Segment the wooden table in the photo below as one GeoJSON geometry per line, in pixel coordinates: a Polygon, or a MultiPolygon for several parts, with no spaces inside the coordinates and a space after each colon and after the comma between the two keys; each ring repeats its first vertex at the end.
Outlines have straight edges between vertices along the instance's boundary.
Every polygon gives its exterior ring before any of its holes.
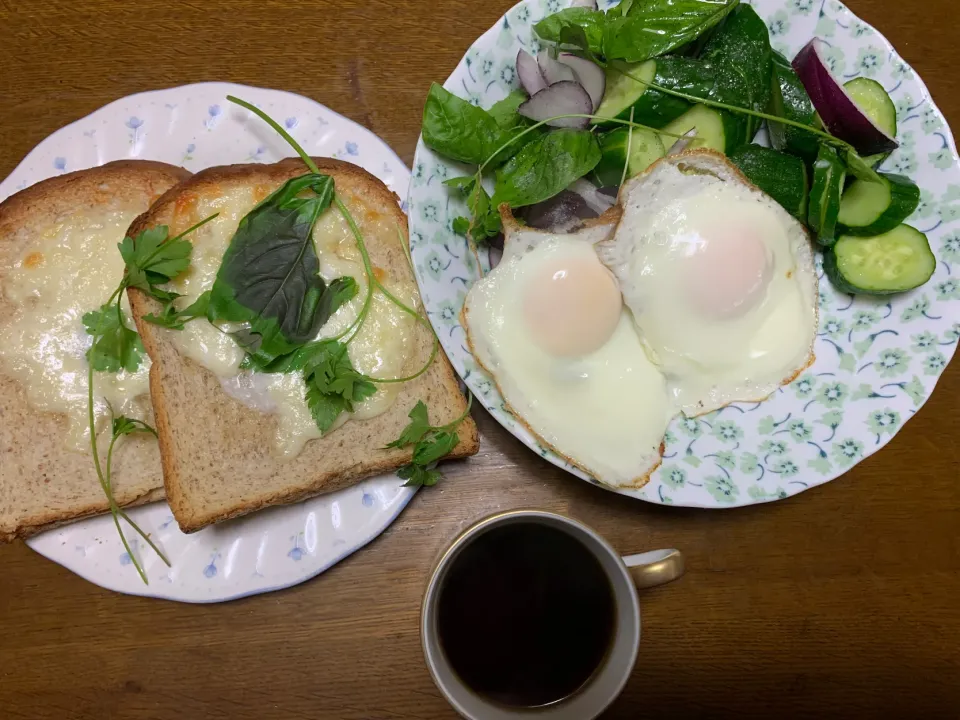
{"type": "MultiPolygon", "coordinates": [[[[635,675],[608,717],[958,717],[960,698],[960,363],[953,362],[927,405],[885,449],[840,479],[784,502],[736,510],[707,512],[650,506],[602,491],[559,471],[525,449],[480,409],[475,413],[484,437],[480,456],[449,468],[442,486],[420,493],[395,524],[375,542],[316,579],[293,589],[216,606],[194,606],[123,596],[99,589],[20,545],[0,547],[0,718],[18,718],[445,718],[454,715],[432,684],[420,652],[417,615],[427,573],[442,546],[470,521],[497,509],[531,505],[571,514],[593,524],[625,552],[675,545],[688,555],[688,573],[681,582],[643,593],[644,637],[635,675]]],[[[4,1],[0,7],[0,178],[49,133],[121,95],[212,78],[286,89],[317,99],[380,134],[409,164],[413,156],[423,100],[431,80],[443,80],[470,44],[508,8],[511,0],[374,0],[355,2],[248,0],[233,2],[54,0],[33,4],[4,1]]],[[[920,7],[897,0],[850,0],[854,10],[884,32],[923,77],[949,120],[960,127],[960,47],[953,0],[929,0],[920,7]]]]}

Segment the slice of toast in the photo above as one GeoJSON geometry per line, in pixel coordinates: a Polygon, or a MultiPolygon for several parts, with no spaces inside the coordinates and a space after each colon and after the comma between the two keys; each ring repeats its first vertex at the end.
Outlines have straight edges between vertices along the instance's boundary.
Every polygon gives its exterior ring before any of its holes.
{"type": "MultiPolygon", "coordinates": [[[[408,414],[419,399],[427,405],[431,422],[438,426],[459,417],[467,408],[455,375],[441,349],[425,374],[401,385],[395,402],[383,413],[366,420],[352,419],[321,437],[311,440],[292,458],[279,457],[273,449],[279,421],[276,414],[251,407],[225,392],[218,376],[180,351],[173,331],[147,323],[142,316],[159,309],[158,302],[131,288],[131,306],[145,346],[153,362],[150,385],[160,442],[167,498],[181,530],[189,532],[272,505],[290,503],[349,486],[365,478],[394,470],[411,461],[412,449],[386,449],[408,423],[408,414]]],[[[233,235],[241,218],[260,200],[289,179],[308,172],[302,160],[290,159],[271,165],[250,164],[208,168],[166,194],[130,228],[133,233],[154,225],[168,225],[172,234],[184,231],[214,207],[222,212],[217,220],[189,235],[196,257],[233,235]],[[238,194],[245,199],[237,205],[238,194]]],[[[419,300],[416,283],[404,248],[407,221],[394,194],[379,180],[356,165],[318,157],[320,171],[333,177],[336,190],[360,225],[376,274],[389,285],[401,283],[419,300]]],[[[431,332],[417,324],[413,353],[405,364],[404,377],[426,365],[434,340],[431,332]]],[[[477,453],[479,444],[476,426],[469,416],[458,428],[460,442],[450,455],[456,459],[477,453]]],[[[326,212],[339,213],[333,206],[326,212]]]]}
{"type": "MultiPolygon", "coordinates": [[[[89,341],[80,322],[82,314],[102,304],[123,275],[117,247],[128,223],[171,187],[190,175],[186,170],[161,163],[134,160],[115,162],[41,181],[0,203],[0,336],[5,344],[0,350],[0,542],[23,538],[51,527],[109,510],[88,446],[71,430],[83,425],[86,385],[86,363],[82,355],[89,341]],[[111,287],[102,298],[84,298],[76,274],[57,277],[61,257],[78,257],[64,245],[83,241],[98,231],[97,253],[113,253],[118,264],[116,277],[102,277],[111,287]],[[56,392],[58,370],[65,375],[67,368],[60,365],[65,347],[77,371],[75,381],[67,385],[74,393],[73,413],[51,411],[49,392],[56,392]],[[23,352],[53,363],[47,375],[31,373],[30,357],[17,354],[16,339],[31,337],[31,328],[42,325],[48,344],[23,352]],[[53,302],[67,319],[53,331],[46,309],[53,302]]],[[[158,443],[150,436],[138,434],[121,439],[113,456],[113,493],[121,507],[163,499],[158,443]]],[[[136,400],[143,413],[138,417],[152,423],[147,392],[136,400]]],[[[104,266],[95,258],[87,259],[91,276],[104,266]]],[[[109,432],[100,432],[101,445],[109,440],[109,432]]],[[[100,417],[100,427],[107,425],[107,417],[100,417]]]]}

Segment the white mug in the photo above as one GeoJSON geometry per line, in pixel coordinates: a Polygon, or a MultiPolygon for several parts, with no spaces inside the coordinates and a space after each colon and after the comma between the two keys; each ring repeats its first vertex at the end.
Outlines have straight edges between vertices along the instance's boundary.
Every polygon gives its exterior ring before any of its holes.
{"type": "Polygon", "coordinates": [[[436,685],[453,707],[467,720],[516,720],[534,717],[545,720],[587,720],[597,717],[621,692],[632,671],[639,647],[641,623],[637,588],[644,588],[670,582],[684,573],[683,557],[678,550],[659,550],[623,557],[597,532],[580,522],[564,516],[540,510],[514,510],[495,514],[478,521],[458,536],[444,552],[432,573],[426,589],[421,612],[421,637],[426,663],[436,685]],[[438,599],[449,569],[461,551],[485,532],[505,524],[530,522],[543,524],[562,531],[579,541],[598,560],[613,590],[617,630],[604,660],[584,685],[571,695],[550,704],[533,708],[507,707],[494,703],[471,690],[452,669],[441,645],[438,629],[438,599]]]}

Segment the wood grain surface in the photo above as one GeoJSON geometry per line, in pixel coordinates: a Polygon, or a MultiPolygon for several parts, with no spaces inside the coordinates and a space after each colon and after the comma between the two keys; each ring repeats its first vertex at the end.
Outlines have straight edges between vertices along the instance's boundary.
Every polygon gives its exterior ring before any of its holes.
{"type": "MultiPolygon", "coordinates": [[[[372,544],[314,580],[292,589],[215,606],[194,606],[123,596],[100,589],[17,544],[0,549],[0,718],[35,718],[326,718],[452,718],[424,666],[418,638],[418,608],[428,570],[442,547],[467,523],[494,510],[528,505],[568,513],[596,527],[624,552],[674,545],[687,553],[688,573],[680,582],[643,593],[643,639],[635,675],[607,717],[958,717],[960,705],[960,363],[954,362],[921,412],[881,451],[838,480],[783,502],[745,509],[707,512],[649,506],[593,488],[538,459],[478,409],[484,444],[478,458],[449,467],[443,485],[418,495],[394,525],[372,544]]],[[[0,0],[0,177],[8,174],[28,151],[51,132],[119,97],[145,90],[213,79],[286,89],[318,100],[379,133],[408,163],[412,160],[424,96],[431,81],[444,79],[470,44],[510,6],[509,0],[368,0],[364,2],[112,0],[51,0],[20,3],[0,0]]],[[[953,0],[849,0],[853,10],[882,30],[921,75],[955,128],[960,122],[960,53],[953,0]]]]}

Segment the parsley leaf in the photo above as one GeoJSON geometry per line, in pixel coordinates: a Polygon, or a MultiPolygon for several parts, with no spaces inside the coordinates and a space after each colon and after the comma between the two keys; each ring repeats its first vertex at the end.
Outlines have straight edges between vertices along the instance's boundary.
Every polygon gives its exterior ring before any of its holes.
{"type": "Polygon", "coordinates": [[[465,237],[470,230],[470,221],[466,217],[460,216],[453,220],[452,228],[455,233],[465,237]]]}
{"type": "Polygon", "coordinates": [[[438,470],[414,464],[408,464],[398,469],[396,473],[399,478],[406,480],[403,486],[410,487],[419,487],[423,486],[432,487],[441,479],[442,475],[438,470]]]}
{"type": "Polygon", "coordinates": [[[412,420],[404,429],[398,439],[388,444],[386,447],[391,448],[400,448],[418,442],[427,432],[430,428],[428,416],[427,408],[421,399],[414,407],[407,416],[412,420]]]}
{"type": "Polygon", "coordinates": [[[180,311],[175,310],[172,300],[166,302],[160,315],[150,314],[144,316],[143,320],[159,326],[177,330],[183,330],[185,323],[206,316],[210,298],[210,290],[199,295],[196,301],[180,311]]]}
{"type": "Polygon", "coordinates": [[[139,366],[145,351],[138,334],[126,327],[121,318],[118,304],[111,303],[102,306],[99,310],[88,312],[81,318],[87,333],[93,336],[94,340],[86,355],[94,370],[102,372],[118,372],[122,369],[134,373],[139,366]]]}
{"type": "Polygon", "coordinates": [[[170,292],[153,287],[170,281],[189,267],[193,244],[184,238],[168,239],[168,228],[164,225],[143,230],[136,238],[125,237],[118,247],[126,266],[125,286],[137,288],[162,301],[172,300],[170,292]]]}
{"type": "MultiPolygon", "coordinates": [[[[307,385],[307,404],[321,432],[326,432],[342,412],[353,412],[354,403],[365,400],[376,392],[376,386],[353,367],[348,354],[346,345],[336,340],[326,340],[309,344],[310,349],[304,355],[309,357],[296,358],[297,362],[303,362],[304,378],[307,385]]],[[[293,366],[293,358],[288,366],[293,366]]]]}
{"type": "Polygon", "coordinates": [[[113,418],[112,427],[112,434],[114,438],[141,432],[147,432],[157,437],[156,430],[144,422],[140,420],[123,416],[117,416],[113,418]]]}
{"type": "Polygon", "coordinates": [[[416,443],[413,453],[413,463],[422,466],[428,466],[451,452],[459,442],[459,438],[456,432],[448,431],[434,431],[416,443]]]}

